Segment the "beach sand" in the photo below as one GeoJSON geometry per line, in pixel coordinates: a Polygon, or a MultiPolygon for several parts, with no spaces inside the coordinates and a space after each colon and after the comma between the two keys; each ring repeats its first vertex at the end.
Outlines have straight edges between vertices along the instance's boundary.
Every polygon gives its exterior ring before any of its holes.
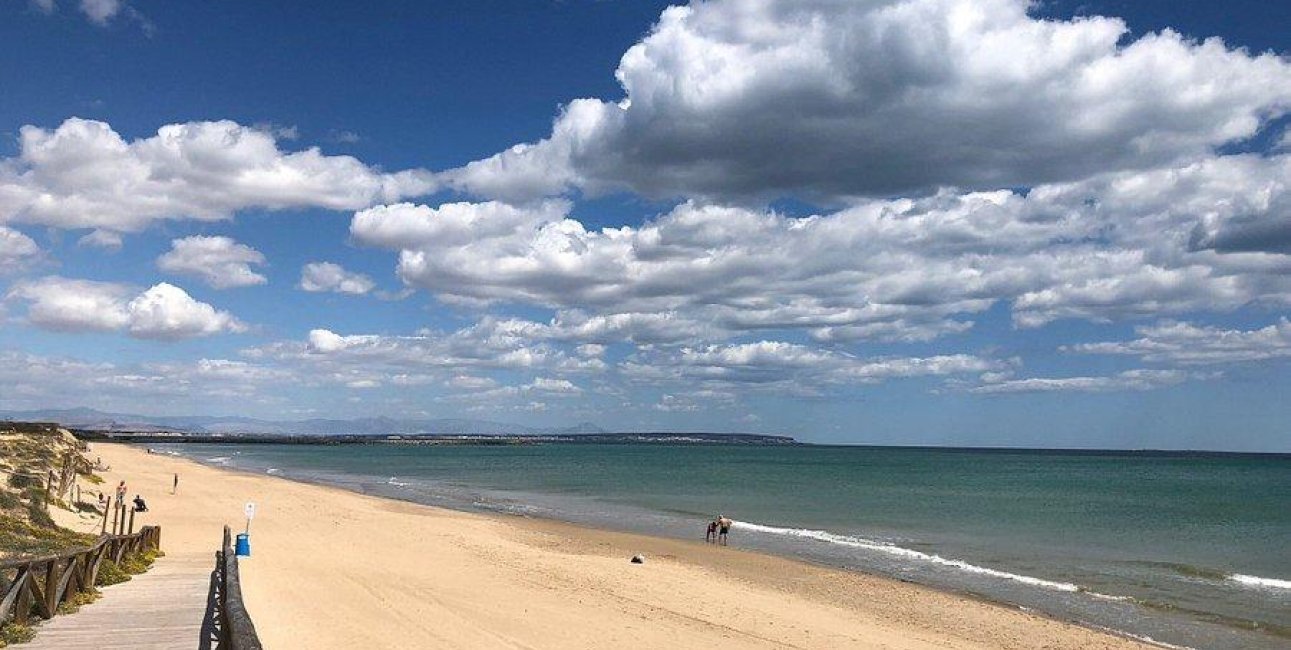
{"type": "MultiPolygon", "coordinates": [[[[119,480],[126,480],[131,496],[142,494],[151,508],[134,523],[162,525],[162,547],[170,557],[215,554],[224,524],[242,529],[244,503],[254,500],[258,511],[251,528],[252,556],[240,563],[246,603],[266,648],[618,648],[1141,648],[1144,644],[1003,606],[898,581],[830,569],[768,555],[686,541],[604,531],[542,520],[466,513],[372,497],[270,477],[217,469],[123,445],[96,443],[89,454],[112,466],[102,487],[110,493],[119,480]],[[180,474],[179,494],[170,495],[172,474],[180,474]],[[648,557],[642,566],[628,562],[638,552],[648,557]]],[[[98,521],[68,515],[62,521],[97,532],[98,521]]]]}

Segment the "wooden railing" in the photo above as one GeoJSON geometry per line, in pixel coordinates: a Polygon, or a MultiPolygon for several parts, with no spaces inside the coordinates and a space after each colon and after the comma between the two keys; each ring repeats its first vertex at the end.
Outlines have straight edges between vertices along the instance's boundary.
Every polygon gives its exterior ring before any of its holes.
{"type": "Polygon", "coordinates": [[[160,548],[160,526],[145,526],[137,533],[122,535],[103,535],[92,546],[54,555],[0,561],[0,593],[4,594],[0,602],[0,626],[10,622],[25,623],[34,615],[47,620],[58,614],[59,605],[81,592],[92,590],[102,562],[106,559],[119,564],[127,554],[160,548]]]}
{"type": "Polygon", "coordinates": [[[241,593],[237,559],[232,544],[230,527],[224,526],[222,548],[216,555],[217,610],[218,618],[219,646],[220,650],[262,650],[255,628],[243,601],[241,593]]]}

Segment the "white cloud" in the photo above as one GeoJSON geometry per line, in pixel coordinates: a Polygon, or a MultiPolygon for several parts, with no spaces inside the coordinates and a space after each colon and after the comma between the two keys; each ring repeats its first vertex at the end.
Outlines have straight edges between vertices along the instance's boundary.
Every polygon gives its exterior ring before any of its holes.
{"type": "Polygon", "coordinates": [[[71,332],[96,331],[125,331],[137,338],[173,340],[246,330],[246,326],[231,315],[194,299],[181,289],[166,283],[160,283],[137,295],[126,285],[49,276],[38,280],[21,282],[15,285],[6,296],[6,300],[26,303],[26,320],[35,326],[56,331],[71,332]]]}
{"type": "Polygon", "coordinates": [[[1063,347],[1065,351],[1089,354],[1135,356],[1144,361],[1194,365],[1257,361],[1291,357],[1291,322],[1284,317],[1277,322],[1266,327],[1253,330],[1226,330],[1214,327],[1204,327],[1182,322],[1167,322],[1136,328],[1141,338],[1132,341],[1080,344],[1063,347]]]}
{"type": "Polygon", "coordinates": [[[47,14],[51,14],[56,10],[57,6],[55,0],[31,0],[31,4],[37,9],[43,13],[47,14]]]}
{"type": "Polygon", "coordinates": [[[458,389],[467,390],[481,390],[493,388],[497,386],[497,382],[490,378],[465,375],[458,375],[445,382],[447,386],[458,389]]]}
{"type": "Polygon", "coordinates": [[[139,338],[178,339],[205,336],[225,332],[243,332],[247,328],[227,312],[218,311],[210,305],[195,300],[180,288],[161,282],[132,299],[126,306],[130,317],[129,332],[139,338]]]}
{"type": "Polygon", "coordinates": [[[857,384],[873,384],[893,379],[978,373],[1006,367],[1006,362],[964,354],[946,355],[922,358],[860,358],[836,351],[780,341],[760,341],[751,343],[710,345],[698,348],[662,349],[641,353],[620,367],[628,377],[649,383],[672,382],[691,384],[696,381],[716,385],[739,386],[746,390],[758,385],[785,386],[793,390],[813,390],[830,385],[857,384]]]}
{"type": "MultiPolygon", "coordinates": [[[[451,401],[481,403],[495,405],[500,401],[520,399],[524,400],[539,397],[546,399],[571,397],[584,393],[583,389],[567,380],[544,377],[537,377],[527,384],[498,386],[482,390],[474,390],[468,387],[449,385],[458,388],[468,388],[468,392],[459,393],[442,398],[441,401],[451,401]]],[[[530,405],[539,403],[530,400],[530,405]]],[[[547,404],[541,403],[544,410],[547,404]]]]}
{"type": "Polygon", "coordinates": [[[120,0],[80,0],[80,10],[93,22],[100,25],[105,25],[110,22],[112,18],[119,14],[122,10],[124,5],[120,0]]]}
{"type": "Polygon", "coordinates": [[[34,240],[21,232],[11,228],[0,226],[0,274],[14,271],[24,268],[40,257],[41,250],[34,240]]]}
{"type": "Polygon", "coordinates": [[[416,170],[385,174],[349,156],[326,156],[315,147],[289,153],[280,150],[272,134],[227,121],[169,124],[160,128],[155,136],[127,141],[104,122],[71,118],[52,131],[28,125],[20,129],[20,155],[0,161],[0,222],[20,221],[62,228],[99,228],[120,232],[135,232],[158,220],[176,219],[219,220],[252,206],[268,209],[314,208],[353,210],[430,192],[435,188],[428,172],[416,170]]]}
{"type": "Polygon", "coordinates": [[[77,242],[78,246],[98,248],[111,252],[119,251],[123,246],[123,239],[120,234],[109,230],[96,229],[79,238],[77,242]]]}
{"type": "Polygon", "coordinates": [[[1030,393],[1045,392],[1103,392],[1133,390],[1149,390],[1178,384],[1193,379],[1206,379],[1214,376],[1200,376],[1177,370],[1148,370],[1140,369],[1127,371],[1111,376],[1081,376],[1057,378],[1041,378],[1007,379],[970,388],[969,392],[981,394],[1030,393]]]}
{"type": "Polygon", "coordinates": [[[45,329],[68,332],[81,331],[105,331],[118,330],[127,326],[130,320],[125,305],[131,290],[124,285],[51,276],[38,280],[21,282],[15,285],[5,299],[28,301],[26,316],[28,322],[45,329]]]}
{"type": "Polygon", "coordinates": [[[252,265],[262,265],[266,263],[265,256],[257,250],[224,236],[191,236],[172,240],[172,249],[158,258],[158,267],[165,272],[197,277],[213,288],[223,289],[266,284],[267,278],[251,269],[252,265]]]}
{"type": "Polygon", "coordinates": [[[363,295],[375,289],[375,282],[366,275],[348,271],[339,265],[328,262],[315,262],[306,264],[302,269],[299,287],[303,290],[309,292],[331,292],[354,295],[363,295]]]}
{"type": "Polygon", "coordinates": [[[820,342],[859,340],[922,341],[962,332],[973,326],[972,317],[1000,302],[1010,303],[1016,325],[1033,328],[1063,318],[1105,321],[1235,309],[1251,303],[1291,305],[1291,154],[1213,156],[1176,167],[1098,175],[1078,182],[1042,185],[1025,192],[942,192],[927,198],[861,201],[837,212],[798,219],[752,209],[687,202],[642,225],[592,230],[567,215],[567,204],[550,202],[531,207],[489,203],[428,207],[403,204],[359,212],[350,227],[356,241],[399,251],[397,273],[410,286],[430,290],[443,301],[468,305],[497,303],[534,305],[558,310],[543,336],[559,340],[667,342],[715,341],[746,331],[801,330],[820,342]]]}
{"type": "Polygon", "coordinates": [[[138,365],[87,362],[83,360],[40,356],[22,352],[0,350],[0,383],[7,389],[0,393],[0,408],[47,408],[52,404],[68,404],[69,394],[76,397],[76,404],[112,410],[135,409],[153,413],[171,411],[176,408],[210,407],[212,399],[230,398],[230,406],[243,408],[268,385],[291,380],[283,371],[238,361],[205,358],[192,362],[147,363],[138,365]],[[156,398],[164,398],[165,409],[156,408],[156,398]]]}
{"type": "Polygon", "coordinates": [[[547,140],[515,147],[443,175],[450,184],[481,196],[517,200],[558,194],[574,187],[596,191],[624,188],[650,195],[746,199],[786,195],[820,197],[922,193],[944,186],[983,189],[1026,186],[1084,178],[1102,171],[1144,169],[1209,153],[1218,145],[1244,139],[1291,106],[1291,63],[1272,53],[1255,55],[1211,39],[1195,43],[1169,30],[1132,39],[1122,19],[1099,17],[1047,21],[1028,16],[1031,0],[880,0],[874,2],[721,0],[667,8],[650,34],[624,54],[615,73],[626,97],[616,103],[584,98],[568,102],[547,140]]]}
{"type": "Polygon", "coordinates": [[[343,335],[321,328],[310,331],[305,341],[282,341],[247,351],[253,358],[271,358],[288,363],[300,364],[329,371],[344,371],[359,369],[386,374],[406,374],[410,368],[425,372],[438,371],[452,377],[483,369],[505,369],[528,371],[557,367],[561,362],[569,360],[568,354],[545,343],[529,338],[526,327],[538,325],[517,321],[500,321],[487,318],[472,326],[449,333],[425,331],[409,336],[362,334],[343,335]]]}

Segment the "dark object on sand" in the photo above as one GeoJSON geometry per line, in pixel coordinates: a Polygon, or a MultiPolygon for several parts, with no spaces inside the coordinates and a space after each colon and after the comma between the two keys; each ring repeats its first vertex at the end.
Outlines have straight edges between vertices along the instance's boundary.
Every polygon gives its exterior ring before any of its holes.
{"type": "Polygon", "coordinates": [[[645,556],[641,554],[636,554],[630,559],[631,563],[636,564],[645,564],[645,556]]]}

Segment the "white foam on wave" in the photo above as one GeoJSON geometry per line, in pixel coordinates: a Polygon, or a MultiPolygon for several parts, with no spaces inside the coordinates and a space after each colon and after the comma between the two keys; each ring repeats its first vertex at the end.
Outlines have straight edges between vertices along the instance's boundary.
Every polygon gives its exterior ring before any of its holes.
{"type": "Polygon", "coordinates": [[[1147,644],[1172,650],[1195,650],[1192,647],[1173,644],[1157,640],[1150,636],[1131,633],[1103,626],[1094,625],[1093,627],[1115,635],[1122,636],[1137,640],[1147,644]]]}
{"type": "Polygon", "coordinates": [[[281,474],[281,469],[271,467],[271,468],[266,469],[266,474],[272,475],[276,475],[281,474]]]}
{"type": "Polygon", "coordinates": [[[1291,580],[1285,580],[1241,574],[1231,574],[1229,579],[1245,586],[1265,588],[1291,589],[1291,580]]]}
{"type": "Polygon", "coordinates": [[[405,482],[401,482],[397,480],[397,477],[390,477],[386,483],[393,486],[400,487],[407,487],[409,484],[405,482]]]}
{"type": "Polygon", "coordinates": [[[1101,600],[1119,602],[1130,602],[1134,601],[1134,598],[1129,596],[1117,596],[1086,590],[1083,592],[1094,598],[1101,600]]]}
{"type": "Polygon", "coordinates": [[[1058,591],[1071,592],[1081,591],[1079,587],[1073,583],[1060,582],[978,566],[961,560],[951,559],[890,544],[847,535],[842,535],[821,530],[785,528],[746,522],[734,522],[735,527],[762,533],[809,539],[821,542],[874,551],[896,557],[920,561],[961,570],[966,572],[994,577],[1058,591]]]}
{"type": "Polygon", "coordinates": [[[228,462],[231,458],[227,456],[222,456],[218,457],[208,458],[206,462],[218,463],[223,464],[228,462]]]}

